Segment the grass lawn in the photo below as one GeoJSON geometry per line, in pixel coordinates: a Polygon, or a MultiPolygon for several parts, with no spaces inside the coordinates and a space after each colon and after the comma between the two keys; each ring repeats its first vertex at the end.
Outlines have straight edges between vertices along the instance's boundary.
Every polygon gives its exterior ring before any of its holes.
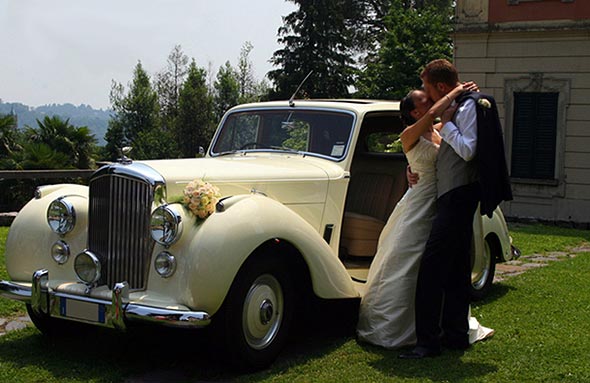
{"type": "MultiPolygon", "coordinates": [[[[33,328],[12,332],[0,338],[0,381],[21,382],[39,381],[48,382],[102,382],[123,381],[129,378],[157,381],[171,381],[308,382],[590,382],[590,324],[588,320],[590,308],[590,290],[587,285],[590,268],[590,253],[583,253],[574,258],[552,263],[547,267],[532,270],[494,285],[490,297],[473,306],[473,313],[482,324],[495,328],[496,334],[492,339],[475,345],[466,352],[446,352],[439,358],[416,361],[397,360],[399,353],[357,343],[353,333],[333,330],[330,322],[317,329],[297,336],[270,369],[254,374],[238,374],[227,371],[227,366],[210,352],[211,343],[204,341],[202,334],[190,335],[158,329],[149,336],[142,332],[121,335],[112,331],[87,331],[85,335],[56,341],[44,338],[33,328]]],[[[511,233],[517,246],[526,254],[556,251],[590,241],[590,231],[566,229],[539,225],[511,225],[511,233]]],[[[0,299],[0,313],[14,312],[5,299],[0,299]]],[[[4,243],[6,231],[0,227],[0,247],[4,243]]],[[[5,278],[4,264],[0,259],[0,277],[5,278]]]]}

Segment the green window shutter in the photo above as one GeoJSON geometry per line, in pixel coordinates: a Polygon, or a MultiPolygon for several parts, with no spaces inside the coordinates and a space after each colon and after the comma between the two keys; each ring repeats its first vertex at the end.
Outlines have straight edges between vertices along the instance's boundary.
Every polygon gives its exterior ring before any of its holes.
{"type": "Polygon", "coordinates": [[[555,171],[556,143],[558,93],[524,92],[514,93],[514,114],[511,171],[511,176],[519,178],[546,179],[555,179],[555,171]]]}

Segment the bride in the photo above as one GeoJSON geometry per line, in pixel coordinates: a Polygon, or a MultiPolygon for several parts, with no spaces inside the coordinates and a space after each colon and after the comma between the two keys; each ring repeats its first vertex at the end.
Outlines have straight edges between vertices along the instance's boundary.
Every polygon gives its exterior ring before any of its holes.
{"type": "MultiPolygon", "coordinates": [[[[450,119],[455,109],[450,106],[453,100],[464,91],[478,89],[474,83],[469,82],[458,86],[446,96],[433,104],[424,91],[418,90],[411,91],[401,102],[402,121],[407,126],[400,135],[402,146],[413,173],[418,173],[420,181],[408,190],[396,206],[382,232],[379,239],[378,249],[370,268],[366,285],[366,290],[361,300],[357,333],[359,340],[390,349],[415,344],[415,293],[420,262],[435,214],[437,193],[436,186],[436,160],[441,137],[438,133],[442,123],[433,125],[436,118],[442,115],[443,119],[450,119]]],[[[469,317],[469,342],[473,343],[492,335],[494,331],[480,325],[475,318],[469,317]]]]}

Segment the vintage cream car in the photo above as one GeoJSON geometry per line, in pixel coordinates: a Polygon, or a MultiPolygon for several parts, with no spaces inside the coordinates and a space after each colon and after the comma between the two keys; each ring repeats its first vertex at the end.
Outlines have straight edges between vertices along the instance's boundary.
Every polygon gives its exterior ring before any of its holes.
{"type": "MultiPolygon", "coordinates": [[[[262,366],[272,361],[282,349],[291,326],[310,300],[359,300],[381,228],[407,187],[405,172],[407,162],[395,141],[401,130],[398,102],[345,100],[272,102],[241,105],[227,111],[204,158],[146,161],[123,160],[97,169],[87,186],[69,184],[41,186],[12,223],[6,245],[6,262],[11,281],[0,281],[1,295],[25,302],[32,320],[42,332],[50,333],[69,320],[124,330],[138,322],[185,328],[217,327],[231,357],[238,365],[262,366]],[[212,193],[203,195],[216,203],[213,210],[200,210],[182,197],[195,191],[194,179],[206,182],[212,193]]],[[[496,262],[513,258],[508,230],[499,208],[491,219],[474,216],[473,269],[473,293],[478,297],[491,286],[496,262]]]]}

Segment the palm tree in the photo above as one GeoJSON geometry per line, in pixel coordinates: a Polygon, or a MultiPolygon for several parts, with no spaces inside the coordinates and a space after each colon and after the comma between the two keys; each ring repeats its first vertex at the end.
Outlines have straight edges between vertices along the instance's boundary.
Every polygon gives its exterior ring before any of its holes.
{"type": "Polygon", "coordinates": [[[0,115],[0,159],[4,159],[11,156],[15,150],[23,149],[21,148],[18,142],[19,137],[19,133],[16,127],[16,121],[14,115],[0,115]]]}
{"type": "Polygon", "coordinates": [[[64,120],[58,116],[47,117],[41,121],[37,119],[38,128],[25,127],[25,136],[34,143],[40,144],[44,144],[54,151],[65,155],[69,158],[68,167],[74,167],[84,169],[90,168],[93,164],[93,155],[96,142],[95,138],[88,127],[76,127],[70,124],[68,119],[64,120]]]}

